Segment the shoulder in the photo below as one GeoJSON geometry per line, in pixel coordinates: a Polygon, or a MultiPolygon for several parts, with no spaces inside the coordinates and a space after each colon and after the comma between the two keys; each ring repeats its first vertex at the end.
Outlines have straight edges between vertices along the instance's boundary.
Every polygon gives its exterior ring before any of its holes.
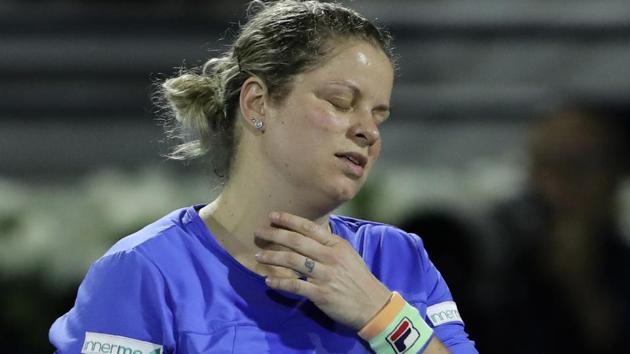
{"type": "Polygon", "coordinates": [[[143,258],[151,263],[159,263],[159,259],[164,259],[168,256],[172,257],[174,253],[184,245],[187,241],[190,242],[191,234],[189,229],[190,215],[191,211],[194,212],[193,207],[187,207],[185,208],[177,209],[137,231],[121,239],[112,246],[96,263],[102,263],[115,258],[143,258]]]}
{"type": "Polygon", "coordinates": [[[97,338],[115,341],[119,344],[123,342],[130,346],[134,343],[149,343],[173,344],[171,323],[173,318],[170,303],[172,297],[165,277],[160,267],[159,260],[168,247],[164,242],[172,236],[177,224],[171,220],[179,213],[174,212],[137,232],[120,240],[104,255],[91,265],[78,290],[74,307],[67,313],[55,321],[50,330],[49,336],[58,353],[78,353],[85,343],[91,343],[97,338]]]}
{"type": "Polygon", "coordinates": [[[401,292],[410,291],[416,293],[418,291],[408,288],[422,285],[417,282],[409,282],[409,274],[422,274],[434,268],[428,257],[421,239],[418,235],[406,232],[397,227],[382,223],[357,219],[343,216],[331,217],[333,230],[336,234],[346,239],[361,256],[371,271],[382,281],[393,289],[397,289],[401,292]]]}
{"type": "Polygon", "coordinates": [[[422,240],[418,235],[406,232],[395,226],[379,222],[365,220],[344,216],[332,215],[331,222],[334,233],[344,238],[354,246],[360,253],[378,250],[385,251],[393,251],[392,246],[396,250],[407,250],[413,252],[424,251],[422,240]]]}
{"type": "Polygon", "coordinates": [[[389,224],[350,217],[337,215],[331,215],[331,222],[333,225],[333,230],[337,232],[342,233],[342,237],[347,236],[351,238],[362,238],[368,236],[373,237],[384,238],[386,237],[398,241],[409,241],[414,242],[421,241],[417,235],[406,232],[395,226],[389,224]]]}

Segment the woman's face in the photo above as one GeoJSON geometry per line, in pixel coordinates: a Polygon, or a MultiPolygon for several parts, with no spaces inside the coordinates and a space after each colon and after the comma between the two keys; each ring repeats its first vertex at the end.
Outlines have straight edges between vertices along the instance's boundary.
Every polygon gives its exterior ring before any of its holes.
{"type": "Polygon", "coordinates": [[[340,203],[351,199],[360,190],[380,152],[381,142],[379,127],[389,116],[389,107],[393,81],[393,70],[391,62],[381,50],[365,41],[343,41],[331,58],[315,69],[298,75],[293,79],[291,93],[280,103],[267,105],[266,131],[264,135],[263,149],[276,174],[299,191],[304,198],[331,198],[340,203]]]}

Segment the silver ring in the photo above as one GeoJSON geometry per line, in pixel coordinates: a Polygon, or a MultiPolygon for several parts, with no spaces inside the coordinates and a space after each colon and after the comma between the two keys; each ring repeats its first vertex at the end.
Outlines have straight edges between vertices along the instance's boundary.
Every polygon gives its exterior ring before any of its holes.
{"type": "Polygon", "coordinates": [[[307,269],[309,274],[313,272],[315,266],[315,262],[312,260],[308,258],[306,258],[304,263],[304,267],[307,269]]]}

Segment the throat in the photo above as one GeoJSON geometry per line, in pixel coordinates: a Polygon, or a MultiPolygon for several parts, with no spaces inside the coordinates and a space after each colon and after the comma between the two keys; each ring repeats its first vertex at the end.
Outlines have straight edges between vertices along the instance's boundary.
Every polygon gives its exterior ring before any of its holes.
{"type": "Polygon", "coordinates": [[[252,238],[249,242],[242,240],[229,232],[223,225],[210,215],[204,215],[203,219],[210,232],[225,251],[239,263],[251,271],[263,277],[268,276],[291,278],[298,278],[297,274],[289,269],[277,266],[268,265],[257,262],[254,255],[261,250],[285,251],[289,248],[268,242],[252,238]]]}

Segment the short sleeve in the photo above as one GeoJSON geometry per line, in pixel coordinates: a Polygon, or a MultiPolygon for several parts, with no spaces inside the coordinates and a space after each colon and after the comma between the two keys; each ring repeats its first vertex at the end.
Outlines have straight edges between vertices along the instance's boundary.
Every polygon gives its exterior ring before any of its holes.
{"type": "Polygon", "coordinates": [[[428,294],[427,299],[427,306],[425,320],[434,329],[434,333],[438,338],[449,350],[452,354],[478,354],[473,342],[468,338],[468,334],[465,331],[464,324],[448,287],[444,279],[438,270],[430,260],[419,236],[413,235],[417,242],[416,244],[421,258],[421,266],[423,270],[422,279],[428,294]]]}
{"type": "Polygon", "coordinates": [[[132,250],[105,256],[93,264],[79,288],[75,305],[69,312],[55,321],[49,332],[50,341],[56,349],[57,354],[83,353],[85,345],[113,347],[118,345],[122,347],[145,346],[162,347],[164,353],[168,353],[174,342],[172,325],[173,316],[169,308],[166,288],[164,278],[154,263],[136,251],[132,250]]]}

